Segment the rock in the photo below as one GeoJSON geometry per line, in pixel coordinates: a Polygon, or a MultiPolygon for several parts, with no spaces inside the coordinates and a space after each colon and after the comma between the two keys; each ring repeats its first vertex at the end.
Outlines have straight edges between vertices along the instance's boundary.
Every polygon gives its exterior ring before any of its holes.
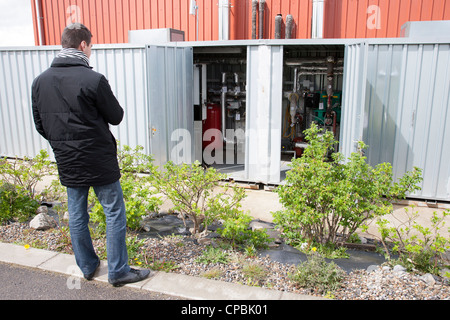
{"type": "Polygon", "coordinates": [[[67,211],[65,211],[63,216],[63,220],[68,221],[69,221],[69,212],[67,211]]]}
{"type": "Polygon", "coordinates": [[[426,274],[425,274],[421,276],[420,275],[420,279],[426,283],[427,285],[431,286],[435,284],[436,282],[436,281],[433,276],[434,275],[432,275],[428,273],[426,274]]]}
{"type": "Polygon", "coordinates": [[[359,237],[361,244],[367,244],[367,239],[365,237],[359,236],[359,237]]]}
{"type": "Polygon", "coordinates": [[[378,265],[369,265],[371,266],[367,267],[366,271],[370,273],[370,272],[377,271],[379,267],[378,265]]]}
{"type": "Polygon", "coordinates": [[[404,267],[400,265],[396,265],[395,267],[394,265],[393,272],[398,273],[406,272],[407,269],[404,267]]]}
{"type": "Polygon", "coordinates": [[[40,213],[34,217],[30,222],[30,228],[37,230],[45,230],[56,227],[57,225],[56,221],[50,216],[48,214],[44,213],[40,213]]]}
{"type": "Polygon", "coordinates": [[[205,245],[205,246],[209,245],[213,245],[214,241],[212,238],[200,238],[197,240],[200,245],[205,245]]]}
{"type": "Polygon", "coordinates": [[[382,269],[383,272],[390,272],[391,270],[392,269],[388,266],[383,266],[382,269]]]}
{"type": "Polygon", "coordinates": [[[48,207],[44,205],[41,205],[41,207],[40,205],[36,211],[37,214],[39,214],[43,213],[48,214],[48,207]]]}

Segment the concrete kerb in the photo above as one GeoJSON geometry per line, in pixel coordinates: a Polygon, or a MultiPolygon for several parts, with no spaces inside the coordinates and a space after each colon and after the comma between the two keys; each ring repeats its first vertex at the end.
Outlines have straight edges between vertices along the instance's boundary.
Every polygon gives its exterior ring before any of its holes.
{"type": "MultiPolygon", "coordinates": [[[[252,287],[238,284],[173,273],[159,272],[152,271],[150,277],[141,282],[125,285],[137,289],[146,290],[194,300],[327,300],[319,297],[284,292],[256,287],[252,287]]],[[[26,249],[24,246],[0,242],[0,260],[7,263],[29,267],[57,273],[65,274],[71,277],[81,278],[83,275],[77,266],[73,255],[54,252],[41,249],[31,248],[26,249]]],[[[108,282],[107,273],[107,265],[106,261],[102,261],[94,279],[96,281],[108,282]]]]}

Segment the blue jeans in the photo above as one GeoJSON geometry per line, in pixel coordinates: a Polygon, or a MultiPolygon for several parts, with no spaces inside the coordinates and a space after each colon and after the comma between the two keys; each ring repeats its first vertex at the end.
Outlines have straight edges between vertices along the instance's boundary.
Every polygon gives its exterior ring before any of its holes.
{"type": "MultiPolygon", "coordinates": [[[[108,267],[108,277],[112,280],[117,279],[129,272],[130,268],[128,264],[128,255],[126,245],[126,216],[125,205],[121,186],[119,181],[108,185],[93,187],[98,199],[104,210],[106,218],[106,243],[108,267]]],[[[85,276],[93,272],[97,266],[99,259],[94,249],[88,225],[89,221],[89,215],[87,210],[89,187],[67,187],[68,198],[69,226],[73,249],[77,264],[85,276]]]]}

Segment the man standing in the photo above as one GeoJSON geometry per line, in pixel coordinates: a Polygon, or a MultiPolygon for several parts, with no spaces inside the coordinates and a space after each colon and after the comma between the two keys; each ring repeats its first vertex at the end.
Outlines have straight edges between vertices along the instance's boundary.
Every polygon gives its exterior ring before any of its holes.
{"type": "Polygon", "coordinates": [[[150,271],[130,269],[125,239],[126,235],[126,220],[125,207],[120,181],[120,172],[117,159],[117,148],[115,139],[109,129],[109,124],[118,125],[122,120],[124,112],[111,90],[109,83],[103,75],[93,71],[89,66],[92,44],[92,34],[83,24],[75,23],[65,28],[62,35],[62,49],[53,61],[51,67],[35,79],[32,85],[32,106],[35,125],[37,130],[50,144],[54,152],[61,184],[67,187],[69,218],[69,225],[73,249],[77,264],[83,272],[85,278],[89,280],[93,278],[100,261],[94,250],[88,226],[89,218],[87,203],[89,188],[93,187],[106,215],[106,225],[108,272],[109,282],[116,287],[128,283],[140,281],[148,277],[150,271]]]}

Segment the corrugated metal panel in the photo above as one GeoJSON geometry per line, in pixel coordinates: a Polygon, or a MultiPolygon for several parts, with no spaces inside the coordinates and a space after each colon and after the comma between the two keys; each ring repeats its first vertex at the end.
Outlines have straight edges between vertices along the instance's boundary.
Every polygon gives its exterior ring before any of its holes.
{"type": "Polygon", "coordinates": [[[347,45],[345,49],[344,70],[342,105],[342,123],[340,135],[340,151],[346,158],[350,157],[351,153],[357,151],[357,142],[362,140],[363,132],[364,109],[365,101],[365,95],[367,60],[367,45],[364,43],[353,44],[347,45]]]}
{"type": "Polygon", "coordinates": [[[283,50],[283,46],[262,46],[249,46],[247,53],[247,101],[246,124],[245,159],[245,173],[248,180],[256,182],[269,183],[280,183],[281,153],[281,138],[282,108],[283,50]]]}
{"type": "Polygon", "coordinates": [[[193,82],[193,49],[188,47],[184,48],[166,46],[149,46],[147,50],[149,82],[148,86],[149,98],[149,127],[151,131],[150,152],[154,157],[156,165],[161,166],[170,160],[176,163],[192,163],[194,158],[194,149],[193,82]]]}
{"type": "MultiPolygon", "coordinates": [[[[49,144],[35,131],[31,108],[31,85],[34,78],[47,69],[60,49],[55,47],[37,48],[32,49],[0,50],[0,73],[2,77],[0,84],[0,113],[1,119],[0,155],[12,157],[17,156],[21,157],[26,156],[33,157],[42,149],[46,149],[53,156],[49,144]]],[[[145,152],[149,152],[148,133],[147,89],[145,47],[109,45],[111,46],[99,46],[92,50],[91,63],[95,71],[102,73],[106,76],[118,100],[125,111],[124,121],[118,126],[112,126],[111,130],[117,139],[122,143],[133,147],[139,145],[143,146],[145,152]]]]}
{"type": "MultiPolygon", "coordinates": [[[[59,45],[63,29],[68,23],[79,22],[85,24],[94,35],[94,43],[128,43],[128,30],[171,28],[184,31],[186,41],[196,41],[196,17],[189,14],[189,0],[157,0],[153,1],[131,0],[32,0],[36,44],[39,44],[37,9],[41,8],[42,40],[42,45],[59,45]]],[[[284,20],[289,13],[293,16],[295,22],[293,32],[293,38],[310,38],[311,32],[311,0],[282,1],[278,0],[266,0],[264,16],[264,39],[274,39],[274,33],[275,15],[282,14],[284,20]]],[[[229,25],[230,40],[252,39],[252,7],[251,0],[230,0],[229,9],[229,25]]],[[[196,0],[198,7],[198,41],[205,41],[218,40],[219,18],[218,1],[204,0],[196,0]]]]}
{"type": "Polygon", "coordinates": [[[450,200],[450,168],[448,160],[450,156],[450,130],[446,129],[450,119],[450,44],[369,44],[366,94],[364,140],[370,147],[367,154],[369,162],[374,165],[385,161],[393,163],[394,177],[398,178],[415,166],[423,169],[423,178],[422,189],[415,195],[421,198],[443,200],[450,200]]]}
{"type": "Polygon", "coordinates": [[[22,157],[26,156],[33,157],[42,149],[46,149],[51,155],[52,153],[45,139],[40,136],[35,129],[32,113],[31,104],[31,89],[32,81],[43,71],[48,68],[57,52],[57,48],[48,48],[45,50],[0,50],[0,72],[1,76],[0,87],[0,123],[1,127],[0,132],[0,156],[6,156],[13,157],[17,156],[22,157]]]}
{"type": "Polygon", "coordinates": [[[324,38],[376,38],[399,37],[401,28],[404,23],[411,21],[450,20],[450,1],[446,0],[327,0],[325,4],[325,15],[324,38]]]}

